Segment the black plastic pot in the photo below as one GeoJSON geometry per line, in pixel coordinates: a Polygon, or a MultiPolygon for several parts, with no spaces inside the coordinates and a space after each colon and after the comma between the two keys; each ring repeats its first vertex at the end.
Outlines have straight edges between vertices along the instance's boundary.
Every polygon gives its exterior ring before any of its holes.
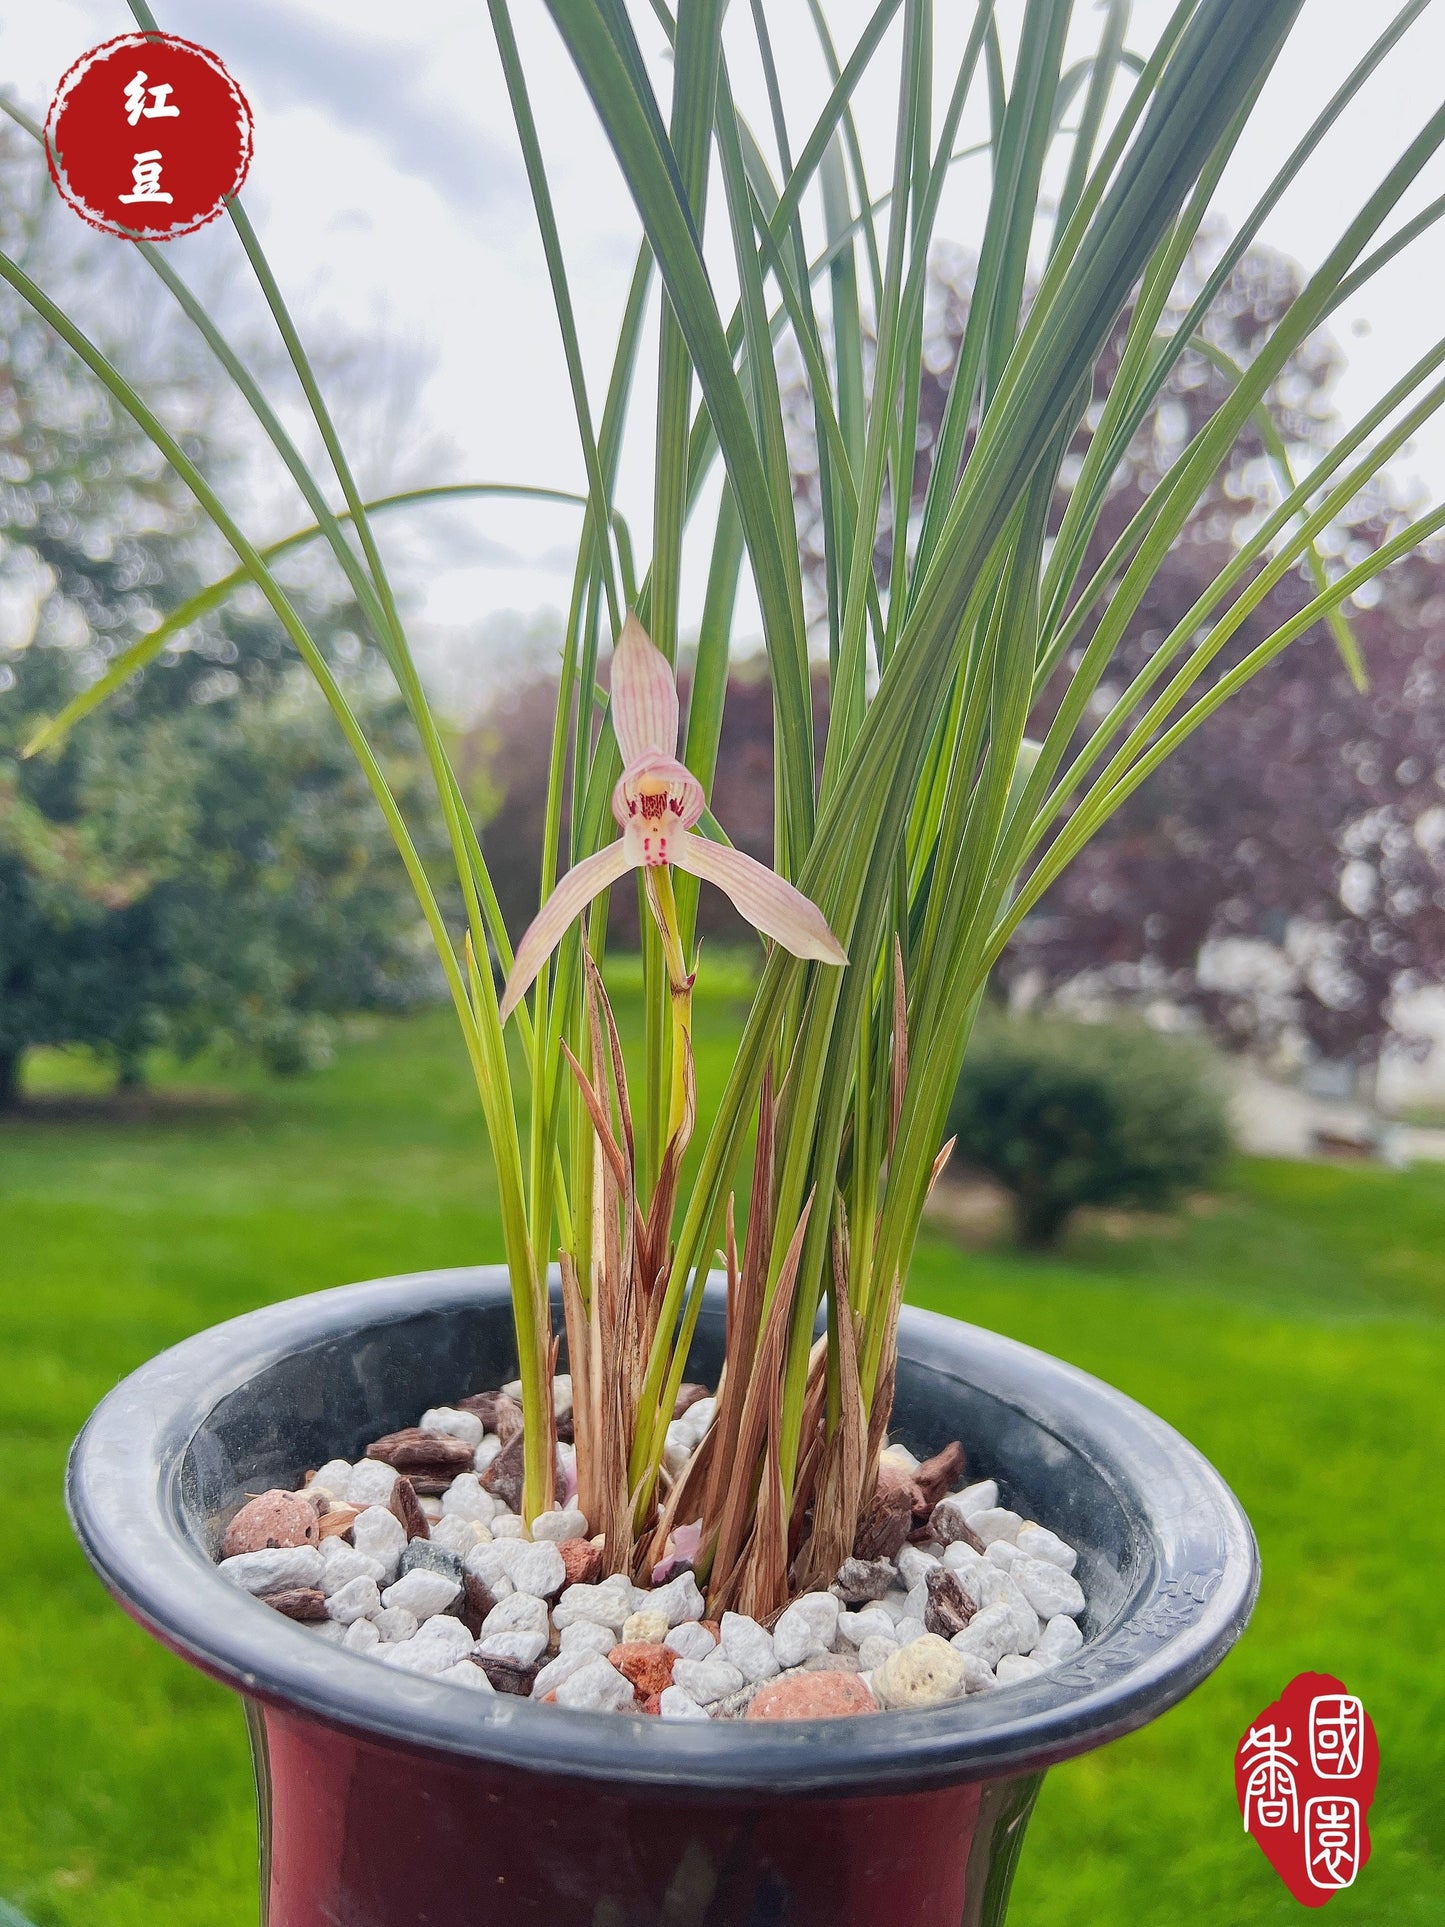
{"type": "MultiPolygon", "coordinates": [[[[124,1608],[175,1652],[244,1695],[256,1758],[266,1927],[921,1927],[998,1924],[1042,1770],[1146,1723],[1177,1702],[1218,1664],[1245,1624],[1258,1586],[1257,1554],[1247,1519],[1221,1478],[1172,1428],[1102,1382],[1011,1340],[925,1312],[904,1310],[893,1432],[921,1455],[961,1437],[972,1477],[997,1476],[1007,1503],[1074,1542],[1089,1606],[1083,1651],[1041,1678],[939,1709],[820,1722],[679,1724],[584,1713],[461,1692],[327,1645],[221,1580],[210,1563],[224,1525],[244,1493],[297,1484],[305,1470],[414,1420],[419,1411],[511,1378],[516,1364],[505,1273],[494,1268],[426,1273],[328,1291],[257,1311],[185,1341],[130,1376],[99,1405],[71,1452],[67,1501],[85,1553],[124,1608]]],[[[709,1381],[722,1357],[722,1297],[708,1293],[688,1374],[709,1381]]]]}

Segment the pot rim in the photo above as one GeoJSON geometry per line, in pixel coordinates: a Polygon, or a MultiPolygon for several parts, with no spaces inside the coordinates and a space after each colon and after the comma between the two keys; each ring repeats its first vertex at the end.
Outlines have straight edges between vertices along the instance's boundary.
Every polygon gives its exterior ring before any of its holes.
{"type": "Polygon", "coordinates": [[[336,1288],[265,1307],[217,1325],[163,1352],[123,1380],[96,1408],[71,1449],[65,1493],[73,1527],[90,1564],[128,1612],[170,1648],[241,1693],[387,1743],[558,1775],[707,1792],[873,1792],[1035,1771],[1137,1728],[1177,1703],[1217,1665],[1244,1629],[1259,1586],[1258,1550],[1246,1515],[1222,1477],[1181,1435],[1142,1406],[1093,1376],[1022,1343],[938,1314],[905,1306],[899,1325],[899,1362],[985,1391],[1083,1456],[1112,1489],[1130,1520],[1139,1574],[1114,1618],[1069,1661],[1031,1681],[940,1707],[833,1720],[693,1723],[601,1716],[499,1695],[484,1697],[390,1668],[317,1639],[223,1580],[184,1517],[180,1477],[187,1450],[218,1402],[281,1359],[355,1330],[403,1323],[418,1315],[510,1301],[502,1265],[422,1272],[336,1288]]]}

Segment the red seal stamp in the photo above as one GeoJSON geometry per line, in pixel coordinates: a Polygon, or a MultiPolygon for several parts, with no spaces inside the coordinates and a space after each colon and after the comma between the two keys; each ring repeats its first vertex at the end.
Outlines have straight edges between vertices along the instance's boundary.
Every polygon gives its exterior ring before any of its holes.
{"type": "Polygon", "coordinates": [[[163,241],[197,230],[216,216],[244,182],[252,153],[252,116],[245,97],[217,56],[201,46],[169,35],[155,36],[137,32],[117,37],[90,50],[71,66],[58,86],[47,117],[46,140],[50,171],[62,196],[88,223],[124,238],[163,241]]]}
{"type": "Polygon", "coordinates": [[[1294,1898],[1304,1906],[1321,1907],[1336,1893],[1352,1885],[1371,1853],[1367,1817],[1378,1777],[1379,1755],[1373,1724],[1361,1701],[1330,1675],[1302,1674],[1252,1723],[1240,1743],[1235,1760],[1236,1791],[1246,1830],[1255,1838],[1294,1898]]]}

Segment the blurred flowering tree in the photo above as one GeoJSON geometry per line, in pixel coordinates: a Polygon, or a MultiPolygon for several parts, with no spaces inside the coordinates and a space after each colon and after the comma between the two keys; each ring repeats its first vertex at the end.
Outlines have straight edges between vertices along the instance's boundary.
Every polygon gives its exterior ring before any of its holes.
{"type": "MultiPolygon", "coordinates": [[[[31,1044],[86,1044],[111,1059],[128,1081],[153,1043],[191,1052],[221,1039],[259,1050],[277,1068],[297,1068],[325,1049],[327,1013],[405,999],[432,983],[414,940],[418,920],[385,830],[365,802],[365,785],[311,686],[290,663],[277,624],[239,601],[181,632],[153,666],[72,734],[59,754],[22,755],[33,729],[104,672],[110,658],[215,574],[215,551],[150,445],[29,308],[7,290],[0,294],[0,1104],[15,1098],[23,1053],[31,1044]]],[[[207,369],[158,326],[149,350],[171,415],[209,466],[226,463],[207,369]]],[[[8,148],[0,149],[0,207],[7,248],[28,258],[77,244],[69,215],[59,231],[8,148]]],[[[346,607],[318,577],[310,594],[318,632],[386,736],[386,709],[368,694],[372,673],[346,607]]],[[[103,307],[110,278],[100,244],[81,238],[103,307]]],[[[135,313],[132,296],[112,306],[142,333],[156,314],[135,313]]],[[[405,737],[391,730],[398,782],[406,783],[405,737]]]]}
{"type": "MultiPolygon", "coordinates": [[[[1322,625],[1233,698],[1229,721],[1201,728],[1118,812],[1045,896],[1000,960],[998,977],[1027,998],[1076,987],[1133,1001],[1161,997],[1195,1008],[1227,1039],[1270,1047],[1290,1037],[1327,1056],[1370,1063],[1402,1022],[1402,997],[1445,973],[1445,555],[1424,549],[1371,584],[1371,605],[1349,616],[1370,684],[1359,690],[1322,625]]],[[[1157,573],[1085,724],[1100,717],[1278,498],[1282,459],[1299,474],[1335,432],[1330,393],[1341,356],[1325,336],[1294,356],[1268,395],[1268,421],[1246,430],[1157,573]]],[[[1215,409],[1298,290],[1298,275],[1281,257],[1260,250],[1247,254],[1215,302],[1198,350],[1187,352],[1139,431],[1090,549],[1088,576],[1173,460],[1215,409]]],[[[921,502],[968,312],[971,263],[959,256],[940,261],[930,295],[931,339],[919,406],[913,500],[921,502]]],[[[1378,490],[1357,500],[1321,546],[1331,573],[1354,564],[1404,522],[1406,503],[1378,490]]],[[[1310,600],[1313,588],[1303,566],[1273,587],[1212,666],[1213,681],[1310,600]]],[[[808,540],[821,508],[808,419],[795,410],[796,490],[819,611],[826,607],[822,545],[808,540]]],[[[1094,423],[1115,362],[1106,356],[1096,373],[1094,423]]],[[[1047,691],[1029,731],[1041,735],[1054,706],[1047,691]]],[[[892,562],[885,542],[874,558],[880,584],[892,562]]],[[[1075,662],[1096,626],[1091,617],[1076,642],[1075,662]]]]}

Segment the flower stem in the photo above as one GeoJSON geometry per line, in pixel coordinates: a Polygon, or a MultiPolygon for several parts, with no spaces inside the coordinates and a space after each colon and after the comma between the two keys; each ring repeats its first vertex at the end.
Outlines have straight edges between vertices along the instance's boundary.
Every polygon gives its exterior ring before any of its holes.
{"type": "Polygon", "coordinates": [[[670,1094],[668,1123],[664,1144],[669,1143],[683,1125],[686,1108],[686,1057],[691,1035],[693,972],[687,968],[669,867],[647,868],[646,879],[649,901],[660,934],[668,980],[671,1021],[670,1094]]]}

